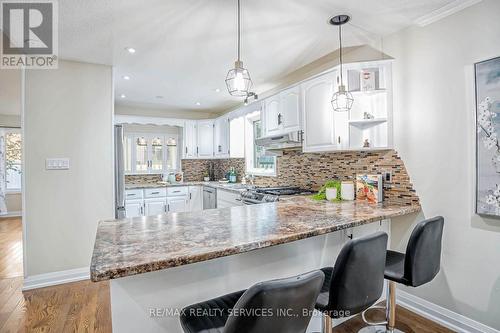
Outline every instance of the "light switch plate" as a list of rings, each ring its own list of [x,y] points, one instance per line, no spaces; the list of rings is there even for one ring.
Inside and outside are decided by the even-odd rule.
[[[69,163],[69,158],[47,158],[46,161],[46,170],[68,170],[70,166]]]

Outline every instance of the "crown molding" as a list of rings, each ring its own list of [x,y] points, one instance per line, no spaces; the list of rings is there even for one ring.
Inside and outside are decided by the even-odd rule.
[[[446,17],[454,14],[462,10],[478,3],[483,0],[456,0],[430,13],[420,17],[415,20],[414,23],[419,26],[423,27],[440,20]]]

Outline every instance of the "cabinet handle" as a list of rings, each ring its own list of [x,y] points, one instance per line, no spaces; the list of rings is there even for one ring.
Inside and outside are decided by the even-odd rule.
[[[151,194],[159,194],[161,192],[151,192]]]
[[[186,145],[185,150],[185,154],[189,153],[188,152],[188,148]]]
[[[220,144],[218,147],[218,152],[221,152],[222,151],[222,147]]]
[[[192,193],[189,193],[189,200],[192,200]]]
[[[144,208],[142,205],[140,208],[140,214],[143,215],[144,215]]]
[[[167,211],[170,211],[169,204],[167,204]]]
[[[278,113],[278,125],[281,125],[282,123],[282,117],[281,113]]]
[[[199,152],[199,147],[197,147],[196,149],[197,155]]]
[[[167,212],[167,206],[165,204],[164,209],[164,211]]]

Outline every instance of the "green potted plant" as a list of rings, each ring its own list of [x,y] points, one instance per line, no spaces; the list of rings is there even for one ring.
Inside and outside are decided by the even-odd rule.
[[[312,196],[313,199],[319,201],[324,200],[331,199],[328,201],[335,201],[333,202],[341,201],[341,181],[331,180],[325,183],[320,189],[318,193]]]

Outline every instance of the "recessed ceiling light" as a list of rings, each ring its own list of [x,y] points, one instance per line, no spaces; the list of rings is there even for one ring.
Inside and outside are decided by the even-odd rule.
[[[126,98],[126,95],[125,94],[121,94],[120,97],[121,98]]]
[[[202,104],[200,102],[196,102],[196,105],[199,106]]]
[[[130,47],[126,47],[125,50],[131,54],[134,54],[136,51],[134,48]]]
[[[122,78],[125,80],[130,80],[130,76],[126,75],[125,74]]]
[[[221,91],[219,90],[221,89],[217,88],[216,87],[215,92],[219,93]]]
[[[164,97],[160,95],[154,96],[158,99],[163,99]]]

